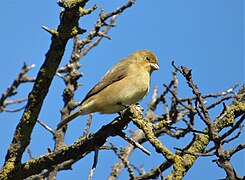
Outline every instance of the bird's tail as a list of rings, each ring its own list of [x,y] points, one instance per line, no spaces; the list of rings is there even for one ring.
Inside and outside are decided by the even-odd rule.
[[[77,117],[84,114],[82,109],[80,108],[68,116],[63,119],[57,126],[57,130],[61,129],[62,127]]]

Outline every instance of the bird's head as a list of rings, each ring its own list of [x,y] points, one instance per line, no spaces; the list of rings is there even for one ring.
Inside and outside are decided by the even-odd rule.
[[[152,52],[148,50],[139,50],[135,52],[134,51],[133,55],[136,59],[137,63],[138,64],[142,67],[143,67],[150,73],[155,70],[159,70],[160,69],[158,63],[157,57]]]

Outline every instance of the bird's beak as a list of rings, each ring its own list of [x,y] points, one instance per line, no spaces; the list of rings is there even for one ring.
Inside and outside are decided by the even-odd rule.
[[[151,68],[154,70],[159,70],[160,68],[158,64],[156,63],[151,63]]]

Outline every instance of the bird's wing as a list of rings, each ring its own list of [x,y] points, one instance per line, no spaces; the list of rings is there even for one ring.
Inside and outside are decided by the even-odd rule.
[[[126,77],[128,74],[128,70],[130,63],[130,61],[127,61],[127,58],[121,61],[120,61],[111,68],[94,87],[90,90],[81,103],[81,104],[90,97],[96,94],[105,88],[117,81],[119,81]]]

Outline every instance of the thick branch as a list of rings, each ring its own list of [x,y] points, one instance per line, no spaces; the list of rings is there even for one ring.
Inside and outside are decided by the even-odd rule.
[[[56,152],[52,152],[29,161],[22,165],[15,166],[13,170],[8,174],[8,178],[13,178],[17,177],[23,179],[35,174],[41,173],[45,169],[49,169],[55,165],[57,165],[71,159],[80,159],[92,151],[94,151],[95,147],[101,147],[106,141],[109,136],[115,136],[125,128],[130,121],[130,117],[132,116],[132,108],[125,110],[122,116],[117,118],[112,122],[104,126],[94,134],[87,137],[83,137],[79,138],[76,142],[68,147],[64,147]]]

